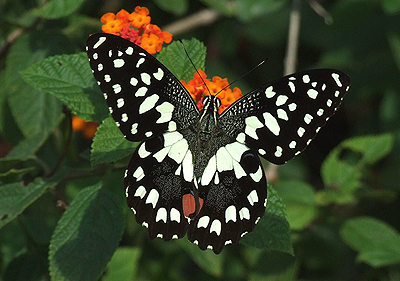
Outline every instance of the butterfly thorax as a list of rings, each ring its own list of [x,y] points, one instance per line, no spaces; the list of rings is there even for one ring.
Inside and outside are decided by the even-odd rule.
[[[206,96],[203,100],[203,109],[200,113],[200,118],[197,125],[198,127],[198,139],[200,148],[205,148],[210,145],[208,144],[218,130],[218,119],[219,115],[218,113],[218,109],[221,103],[220,99],[214,96]]]

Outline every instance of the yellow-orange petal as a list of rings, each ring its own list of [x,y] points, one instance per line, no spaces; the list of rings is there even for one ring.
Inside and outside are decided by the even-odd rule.
[[[83,134],[85,138],[91,139],[94,138],[95,134],[97,130],[98,124],[94,122],[89,122],[88,121],[87,126],[83,131]]]
[[[115,20],[115,14],[113,13],[107,13],[103,15],[100,20],[102,21],[100,22],[107,23],[108,21],[112,21]]]
[[[122,9],[116,14],[116,18],[121,20],[123,21],[127,21],[130,14],[130,13],[123,9]]]
[[[77,116],[73,116],[72,119],[72,127],[73,131],[80,131],[84,130],[86,126],[86,122],[82,119],[81,119]]]
[[[162,46],[159,41],[158,37],[154,34],[143,34],[142,36],[141,43],[141,47],[147,51],[151,54],[154,54],[160,50]]]
[[[122,21],[117,19],[118,20],[109,21],[102,26],[102,31],[106,33],[115,34],[121,31],[123,27],[123,23]]]
[[[136,6],[135,8],[135,12],[141,15],[145,15],[145,16],[149,15],[149,10],[145,7]]]

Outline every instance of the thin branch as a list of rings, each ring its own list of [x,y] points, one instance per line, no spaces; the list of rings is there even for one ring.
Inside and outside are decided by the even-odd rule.
[[[333,19],[331,15],[318,1],[314,0],[310,0],[308,1],[310,6],[318,15],[322,17],[327,25],[329,25],[333,24]]]
[[[293,4],[292,9],[290,17],[287,46],[285,58],[284,63],[284,75],[288,75],[293,73],[296,71],[297,57],[299,39],[300,23],[300,0],[293,0]],[[270,164],[266,170],[266,176],[268,181],[272,183],[278,181],[278,166],[274,164]]]
[[[296,71],[297,59],[298,44],[299,40],[300,24],[300,0],[293,0],[293,5],[290,17],[289,29],[288,34],[288,40],[287,45],[285,62],[284,69],[284,75],[288,75],[293,73]]]
[[[220,17],[219,13],[213,10],[209,9],[204,9],[187,17],[165,26],[161,29],[175,35],[184,33],[189,30],[194,29],[198,27],[207,25],[215,21]]]

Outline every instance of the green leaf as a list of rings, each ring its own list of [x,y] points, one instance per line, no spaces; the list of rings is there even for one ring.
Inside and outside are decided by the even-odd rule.
[[[400,69],[400,36],[396,33],[392,32],[388,34],[388,39],[391,49],[392,54],[395,61],[397,65],[397,68]],[[400,4],[400,1],[396,1],[399,2]]]
[[[213,252],[209,250],[204,251],[200,251],[197,245],[190,243],[185,239],[181,239],[176,241],[187,253],[196,264],[206,272],[212,276],[221,276],[223,272],[223,264],[225,252],[224,251],[218,255]]]
[[[13,116],[19,128],[26,137],[35,135],[38,133],[45,133],[53,130],[62,118],[62,109],[60,101],[51,95],[35,90],[30,86],[24,82],[19,72],[24,70],[31,65],[50,55],[58,53],[66,53],[73,50],[68,39],[60,33],[42,31],[35,33],[25,33],[13,44],[8,53],[5,72],[5,80],[7,83],[3,85],[8,93],[8,102]]]
[[[260,220],[256,226],[254,231],[244,236],[240,243],[262,249],[279,251],[288,253],[294,256],[290,235],[290,227],[287,219],[285,206],[275,190],[270,186],[268,186],[268,201],[265,215]]]
[[[394,138],[392,134],[381,134],[383,135],[369,136],[365,136],[352,138],[341,143],[340,147],[343,149],[346,148],[350,149],[354,151],[362,154],[362,158],[360,161],[365,163],[372,164],[376,162],[389,154],[393,147],[394,142]]]
[[[396,0],[381,0],[381,3],[384,10],[389,15],[398,13],[400,10],[400,1]]]
[[[334,149],[328,156],[323,163],[321,169],[321,175],[325,185],[325,189],[319,192],[318,191],[317,199],[320,204],[324,205],[332,203],[345,204],[353,202],[355,200],[354,193],[357,189],[361,187],[361,178],[362,174],[359,168],[339,160],[339,151]]]
[[[155,0],[155,3],[162,9],[173,14],[177,15],[177,16],[185,14],[187,12],[189,5],[188,1],[186,0]]]
[[[23,176],[30,172],[31,172],[36,169],[33,167],[29,167],[31,168],[19,169],[11,169],[3,173],[0,172],[0,186],[2,185],[15,183],[18,182],[22,182],[23,178]]]
[[[93,140],[91,154],[91,163],[93,166],[98,165],[104,163],[111,163],[126,157],[128,155],[132,155],[138,143],[131,142],[125,139],[112,118],[108,116],[98,128],[95,136]]]
[[[345,243],[349,245],[352,248],[359,252],[357,259],[374,267],[379,267],[393,264],[400,263],[400,235],[396,230],[384,222],[374,218],[366,217],[359,217],[361,218],[348,219],[343,225],[340,230],[340,234]]]
[[[163,48],[159,54],[158,53],[157,59],[169,69],[179,80],[183,80],[187,82],[193,79],[193,75],[196,71],[198,69],[205,71],[205,64],[206,48],[203,43],[196,39],[189,40],[182,40],[183,44],[188,52],[189,58],[186,54],[180,42],[174,41],[169,45]],[[197,69],[194,68],[189,59],[190,57]]]
[[[108,116],[108,111],[103,96],[94,80],[85,52],[80,54],[64,55],[58,55],[47,58],[33,65],[21,73],[25,81],[35,88],[44,92],[53,94],[70,108],[73,114],[87,121],[94,121],[99,122]]]
[[[340,204],[350,203],[355,201],[354,192],[362,186],[361,180],[362,172],[367,164],[373,164],[387,155],[392,149],[394,141],[392,134],[384,134],[382,135],[357,137],[344,141],[332,151],[324,161],[321,168],[321,173],[326,189],[318,193],[317,198],[320,204],[328,204],[334,202]],[[361,155],[354,162],[354,156],[350,157],[354,163],[345,162],[341,157],[342,153],[348,149]]]
[[[48,134],[41,133],[41,132],[37,134],[27,138],[22,141],[10,151],[10,152],[7,156],[8,160],[13,158],[18,159],[23,159],[25,160],[29,158],[33,157],[36,152],[42,145],[46,139],[48,135]]]
[[[35,10],[34,13],[37,16],[42,17],[48,19],[55,19],[68,16],[77,10],[85,0],[50,0],[52,1],[46,3],[46,5],[42,7]]]
[[[312,187],[304,182],[296,181],[280,181],[274,186],[278,194],[282,199],[285,204],[286,208],[287,217],[291,228],[297,230],[302,230],[313,221],[317,214],[317,211],[315,199],[315,193]]]
[[[269,13],[275,12],[282,7],[288,3],[286,1],[278,0],[250,0],[244,1],[240,0],[236,0],[234,3],[237,13],[238,17],[243,20],[247,21],[264,16]]]
[[[27,186],[25,186],[19,182],[8,184],[0,186],[0,229],[9,222],[15,218],[46,191],[46,189],[55,185],[55,182],[51,183],[40,178],[39,178]]]
[[[205,3],[206,5],[215,10],[226,16],[232,16],[237,13],[236,12],[235,8],[233,7],[232,2],[231,0],[202,0],[201,2]]]
[[[111,258],[121,238],[124,226],[124,218],[121,206],[118,199],[115,195],[106,189],[100,183],[95,185],[88,187],[79,192],[59,221],[52,237],[49,249],[50,273],[51,279],[55,281],[60,280],[98,280],[104,269]]]
[[[107,266],[106,273],[102,277],[101,281],[116,281],[114,280],[123,281],[129,281],[134,280],[137,273],[139,267],[138,265],[139,259],[141,255],[141,250],[142,249],[138,248],[118,247]]]

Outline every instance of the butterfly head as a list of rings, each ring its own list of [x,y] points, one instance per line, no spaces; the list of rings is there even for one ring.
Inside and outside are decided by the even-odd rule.
[[[213,95],[208,95],[210,96],[205,96],[203,99],[203,114],[205,114],[208,112],[213,114],[218,113],[218,110],[221,105],[221,101],[218,97]]]

